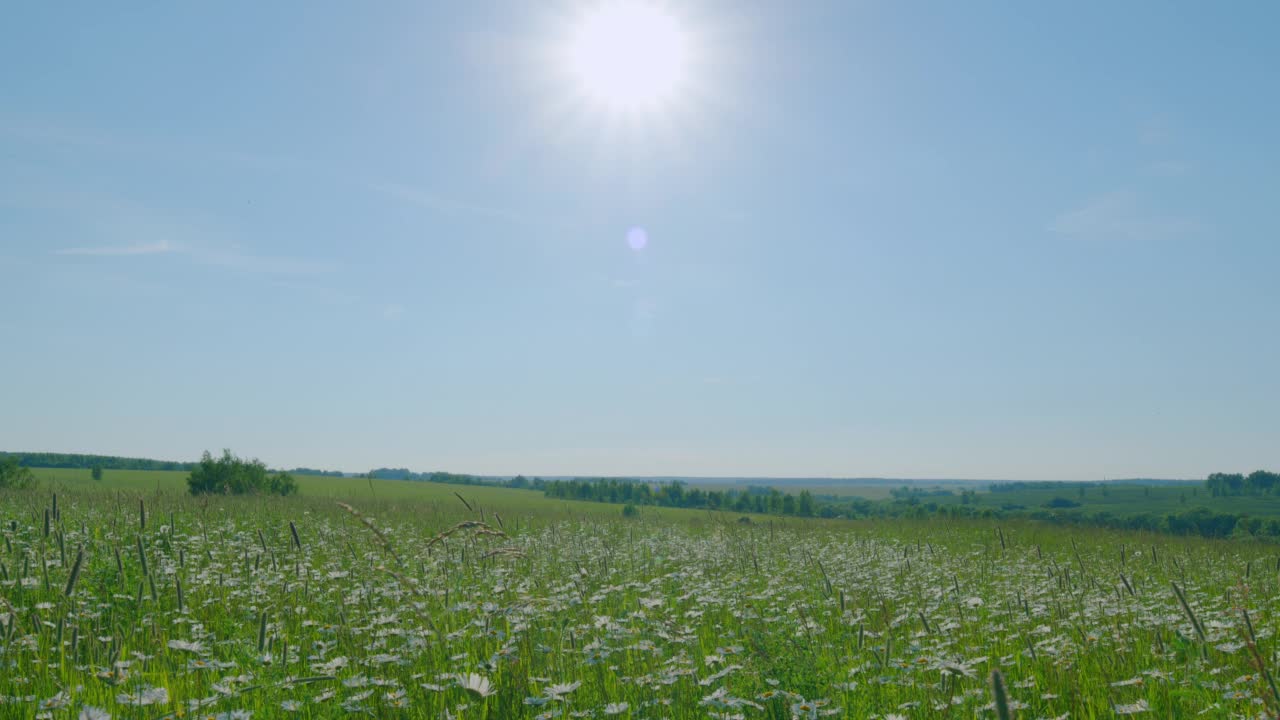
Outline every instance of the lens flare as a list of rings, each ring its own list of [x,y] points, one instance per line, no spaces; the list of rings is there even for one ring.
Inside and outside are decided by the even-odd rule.
[[[648,245],[648,234],[642,227],[633,227],[627,232],[626,239],[628,245],[631,249],[637,251],[642,250]]]

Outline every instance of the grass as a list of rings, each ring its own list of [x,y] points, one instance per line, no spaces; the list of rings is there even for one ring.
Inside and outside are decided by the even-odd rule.
[[[545,516],[575,516],[610,517],[621,514],[621,506],[591,502],[548,498],[540,491],[480,485],[458,485],[411,481],[296,475],[300,495],[306,497],[340,499],[358,503],[405,501],[428,506],[461,506],[459,495],[481,508],[512,515],[533,513]],[[182,495],[187,491],[186,479],[189,473],[182,471],[107,470],[101,483],[93,480],[88,469],[32,468],[43,490],[49,492],[122,492]],[[644,516],[681,519],[707,516],[708,511],[654,506],[640,508]],[[725,515],[737,518],[740,512]]]
[[[1274,715],[1276,700],[1267,666],[1276,660],[1280,562],[1271,546],[1108,531],[1075,531],[1022,521],[737,521],[737,514],[643,508],[641,517],[622,519],[619,506],[547,500],[535,491],[301,476],[302,495],[290,498],[193,498],[182,494],[182,473],[109,472],[101,485],[75,471],[44,471],[46,487],[0,497],[0,716],[66,718],[97,708],[116,718],[209,717],[560,718],[994,717],[997,686],[1012,717],[1097,718],[1140,713],[1153,717]]]

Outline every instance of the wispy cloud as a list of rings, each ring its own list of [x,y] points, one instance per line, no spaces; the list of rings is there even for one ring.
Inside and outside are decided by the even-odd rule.
[[[447,196],[429,189],[400,183],[379,181],[366,184],[369,189],[383,195],[414,206],[437,212],[488,218],[528,227],[562,227],[561,223],[546,219],[508,210],[503,208],[461,200]]]
[[[1048,228],[1051,232],[1075,238],[1095,240],[1159,240],[1194,233],[1201,229],[1200,223],[1192,218],[1155,211],[1145,206],[1137,195],[1131,191],[1123,190],[1105,194],[1092,199],[1080,208],[1063,213],[1051,221]]]
[[[159,162],[165,165],[182,165],[205,167],[210,165],[250,169],[260,171],[277,171],[297,168],[297,164],[288,159],[236,148],[226,148],[197,143],[159,141],[147,136],[137,136],[63,124],[59,116],[21,115],[0,111],[0,137],[7,137],[30,143],[54,147],[71,148],[83,152],[99,152],[114,155],[128,155],[133,162]]]
[[[276,256],[257,255],[245,253],[236,248],[224,249],[196,248],[188,253],[193,261],[202,265],[222,267],[233,270],[251,273],[287,275],[315,275],[334,271],[337,267],[333,262],[316,259]]]
[[[143,243],[121,246],[98,246],[65,248],[55,251],[56,255],[73,256],[129,256],[152,255],[172,252],[176,248],[165,239],[157,242]]]
[[[248,273],[286,275],[315,275],[333,271],[335,267],[332,262],[314,259],[290,257],[257,255],[244,252],[234,245],[228,248],[185,245],[181,246],[162,240],[157,242],[116,245],[73,247],[56,250],[54,255],[65,256],[120,257],[172,254],[198,265],[217,267]]]

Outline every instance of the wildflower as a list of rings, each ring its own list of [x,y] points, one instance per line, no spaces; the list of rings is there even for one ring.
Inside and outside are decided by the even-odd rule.
[[[324,702],[331,699],[336,696],[336,690],[331,689],[323,692],[313,697],[313,702],[318,703]]]
[[[574,691],[581,686],[581,681],[574,681],[576,682],[565,684],[558,684],[548,687],[545,692],[547,696],[557,698],[557,699]]]
[[[65,691],[59,693],[52,697],[45,700],[40,703],[39,707],[44,710],[50,710],[59,709],[67,706],[71,700],[69,696]]]
[[[1134,714],[1149,711],[1149,703],[1144,699],[1139,699],[1136,703],[1128,704],[1116,705],[1114,710],[1116,714],[1123,715]]]
[[[77,720],[111,720],[111,715],[106,711],[96,707],[86,705],[82,707]]]
[[[167,689],[163,687],[155,687],[141,686],[132,693],[121,693],[116,696],[116,703],[138,706],[142,706],[158,704],[163,705],[169,703],[169,694]]]
[[[464,676],[460,675],[456,678],[460,687],[481,697],[487,697],[493,695],[496,691],[493,687],[489,679],[481,675],[475,673],[471,673]]]
[[[816,718],[818,709],[816,704],[803,700],[791,704],[791,711],[793,718]]]
[[[191,642],[176,639],[168,641],[167,646],[169,649],[178,650],[196,653],[203,653],[205,650],[203,644],[197,641]]]
[[[604,709],[604,715],[617,715],[627,711],[630,705],[626,702],[621,702],[619,703],[609,703]]]

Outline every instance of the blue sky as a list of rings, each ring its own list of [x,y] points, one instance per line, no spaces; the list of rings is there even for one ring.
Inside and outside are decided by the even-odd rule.
[[[4,449],[76,451],[186,459],[223,446],[277,465],[363,470],[382,465],[496,474],[867,476],[1086,479],[1127,476],[1191,477],[1280,466],[1280,156],[1275,3],[703,3],[670,4],[696,49],[687,87],[658,112],[613,114],[583,100],[549,60],[584,3],[27,3],[9,9],[0,31],[0,280],[0,439]],[[625,240],[631,227],[647,230],[648,246],[634,251]]]

